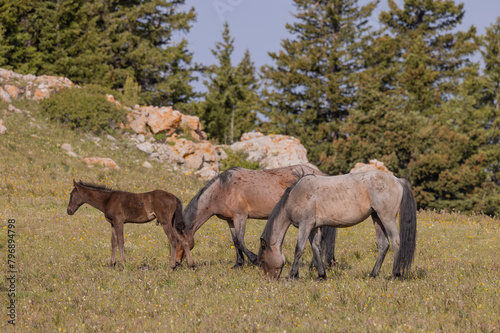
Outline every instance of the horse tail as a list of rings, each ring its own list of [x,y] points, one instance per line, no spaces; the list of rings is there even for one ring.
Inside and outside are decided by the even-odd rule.
[[[396,272],[400,272],[402,276],[408,271],[413,261],[416,247],[417,222],[416,213],[417,208],[415,198],[411,186],[407,180],[403,179],[398,179],[403,187],[403,195],[400,207],[400,218],[399,222],[400,230],[400,247],[398,257],[396,261]]]
[[[184,231],[185,227],[185,225],[182,210],[182,203],[179,198],[175,197],[176,201],[176,208],[175,210],[173,220],[174,218],[174,227],[178,230],[182,232]]]

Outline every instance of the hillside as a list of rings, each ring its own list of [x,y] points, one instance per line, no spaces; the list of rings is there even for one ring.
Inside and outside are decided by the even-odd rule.
[[[198,267],[193,272],[184,264],[172,273],[168,268],[168,242],[163,232],[153,223],[142,225],[125,225],[125,247],[127,262],[123,271],[109,269],[110,228],[100,212],[85,205],[73,216],[68,216],[66,210],[73,179],[94,182],[118,189],[137,192],[160,188],[174,193],[186,204],[203,184],[193,176],[170,170],[168,165],[151,161],[152,169],[141,166],[147,156],[119,133],[111,133],[115,140],[78,131],[74,132],[59,124],[47,121],[38,112],[38,102],[23,100],[12,103],[22,112],[0,111],[7,131],[0,137],[0,191],[2,199],[0,214],[4,227],[0,237],[3,272],[9,271],[6,259],[9,239],[14,239],[15,299],[16,331],[56,331],[87,332],[129,331],[140,327],[145,331],[341,331],[431,331],[490,332],[499,330],[500,294],[497,283],[500,276],[498,244],[500,221],[479,215],[471,216],[423,211],[418,212],[417,256],[408,280],[389,280],[393,260],[391,249],[377,279],[367,277],[375,260],[377,248],[374,231],[370,221],[352,228],[340,230],[336,250],[339,266],[327,271],[328,279],[323,282],[316,281],[316,272],[307,269],[312,255],[308,246],[302,261],[300,281],[266,281],[259,267],[247,266],[240,270],[232,270],[234,255],[230,233],[225,222],[214,217],[205,224],[195,236],[197,244],[192,252]],[[116,170],[95,166],[90,168],[79,158],[70,157],[61,147],[68,142],[79,156],[111,157],[121,168]],[[246,243],[255,252],[265,221],[248,221]],[[283,275],[288,275],[297,236],[297,229],[291,227],[283,245],[287,263]],[[15,219],[15,236],[9,237],[7,224],[9,219]],[[0,286],[5,295],[12,286],[12,281],[3,279]],[[12,327],[4,314],[0,326],[3,331]],[[0,102],[0,110],[8,109],[8,104]]]

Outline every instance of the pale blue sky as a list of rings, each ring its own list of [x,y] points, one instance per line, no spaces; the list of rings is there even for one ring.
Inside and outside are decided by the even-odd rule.
[[[294,21],[293,15],[296,11],[293,0],[186,0],[186,7],[195,7],[197,14],[197,22],[194,22],[190,33],[184,36],[189,41],[189,50],[194,53],[194,61],[206,65],[217,62],[209,50],[214,48],[215,42],[220,41],[224,21],[228,20],[231,34],[235,41],[235,49],[233,55],[233,64],[239,63],[246,49],[250,50],[252,60],[258,69],[265,64],[271,64],[272,60],[268,55],[269,51],[280,51],[280,41],[290,36],[284,25]],[[500,16],[500,0],[465,0],[454,3],[464,3],[466,12],[460,30],[466,30],[472,25],[476,26],[478,33],[484,34],[485,28],[496,22],[497,16]],[[387,8],[387,0],[381,0],[379,7],[375,10],[375,14]],[[403,0],[395,0],[401,7]],[[360,0],[360,5],[365,3],[369,0]],[[372,26],[378,24],[376,20],[372,20]]]

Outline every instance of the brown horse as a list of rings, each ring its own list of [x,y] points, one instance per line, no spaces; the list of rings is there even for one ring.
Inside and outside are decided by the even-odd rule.
[[[175,195],[159,190],[143,193],[133,193],[113,190],[99,186],[73,181],[74,188],[71,193],[67,211],[68,215],[73,215],[81,205],[86,203],[103,212],[106,219],[112,226],[111,243],[112,252],[110,266],[114,267],[116,263],[116,247],[119,246],[121,263],[125,263],[124,246],[124,223],[147,223],[157,218],[157,224],[161,224],[169,240],[171,248],[170,268],[174,269],[176,265],[174,255],[178,239],[181,246],[185,249],[189,266],[194,268],[194,262],[191,255],[188,243],[183,235],[184,223],[182,215],[182,203]]]
[[[304,165],[295,165],[293,166],[263,170],[250,170],[238,167],[234,167],[229,169],[210,180],[195,196],[186,207],[183,213],[185,224],[184,232],[191,249],[194,247],[194,233],[213,215],[227,221],[231,232],[237,256],[235,268],[240,267],[244,264],[243,252],[253,264],[258,264],[257,256],[246,247],[244,239],[247,218],[258,219],[267,219],[286,188],[293,184],[302,176],[306,174],[323,175],[317,169]],[[334,246],[336,231],[335,227],[330,230],[325,230],[323,235],[328,237],[329,248],[325,250],[326,260],[329,265],[335,262],[334,253]],[[176,262],[180,262],[184,256],[183,248],[178,245],[177,249]],[[311,265],[318,266],[315,262]]]
[[[354,226],[371,216],[374,224],[378,242],[378,256],[370,276],[377,276],[389,247],[389,241],[393,244],[394,256],[393,277],[400,276],[408,270],[414,258],[417,226],[415,198],[409,183],[385,172],[375,170],[331,177],[323,176],[306,176],[287,189],[271,214],[261,237],[261,247],[259,253],[259,258],[265,275],[278,280],[285,262],[282,245],[286,232],[291,224],[299,229],[294,261],[290,273],[290,278],[299,278],[299,264],[307,239],[316,234],[319,228],[326,225],[343,228]],[[325,270],[319,260],[318,272],[319,278],[326,278]],[[316,241],[313,245],[313,254],[317,259],[320,254]],[[396,222],[398,211],[400,216],[399,223],[399,234]]]

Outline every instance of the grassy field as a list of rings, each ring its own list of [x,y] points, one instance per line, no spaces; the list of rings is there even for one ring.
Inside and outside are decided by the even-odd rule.
[[[147,157],[118,133],[114,133],[118,150],[110,149],[113,143],[104,137],[97,145],[84,133],[78,134],[38,117],[36,104],[16,103],[21,110],[30,109],[32,120],[25,114],[0,114],[9,132],[0,137],[0,216],[2,223],[0,238],[2,270],[8,278],[8,219],[15,219],[15,268],[18,272],[15,282],[16,332],[108,332],[267,331],[428,332],[500,332],[500,220],[478,215],[471,216],[425,211],[418,212],[418,234],[416,258],[409,279],[390,280],[393,252],[389,252],[378,279],[367,278],[376,258],[375,233],[370,221],[339,232],[336,251],[339,265],[327,272],[328,280],[316,282],[317,273],[307,270],[312,255],[309,245],[302,261],[300,281],[287,280],[298,230],[290,227],[283,248],[288,263],[279,282],[265,280],[260,269],[251,265],[239,270],[233,270],[235,255],[229,230],[224,221],[212,217],[196,234],[196,245],[192,252],[198,266],[192,272],[186,263],[172,273],[168,267],[168,241],[162,230],[153,223],[142,225],[125,225],[125,249],[128,262],[123,271],[109,269],[111,228],[99,211],[85,205],[73,216],[67,216],[66,210],[73,179],[96,182],[118,189],[137,192],[160,188],[172,192],[186,204],[203,184],[191,176],[170,171],[168,166],[152,162],[152,170],[140,166]],[[115,171],[106,171],[100,167],[88,168],[80,159],[69,157],[59,146],[69,142],[80,156],[111,157],[122,169]],[[265,222],[249,220],[246,241],[252,251],[257,251],[258,241]],[[7,316],[9,280],[3,279],[1,283],[3,305],[0,331],[14,330]],[[7,106],[0,102],[0,112]]]

